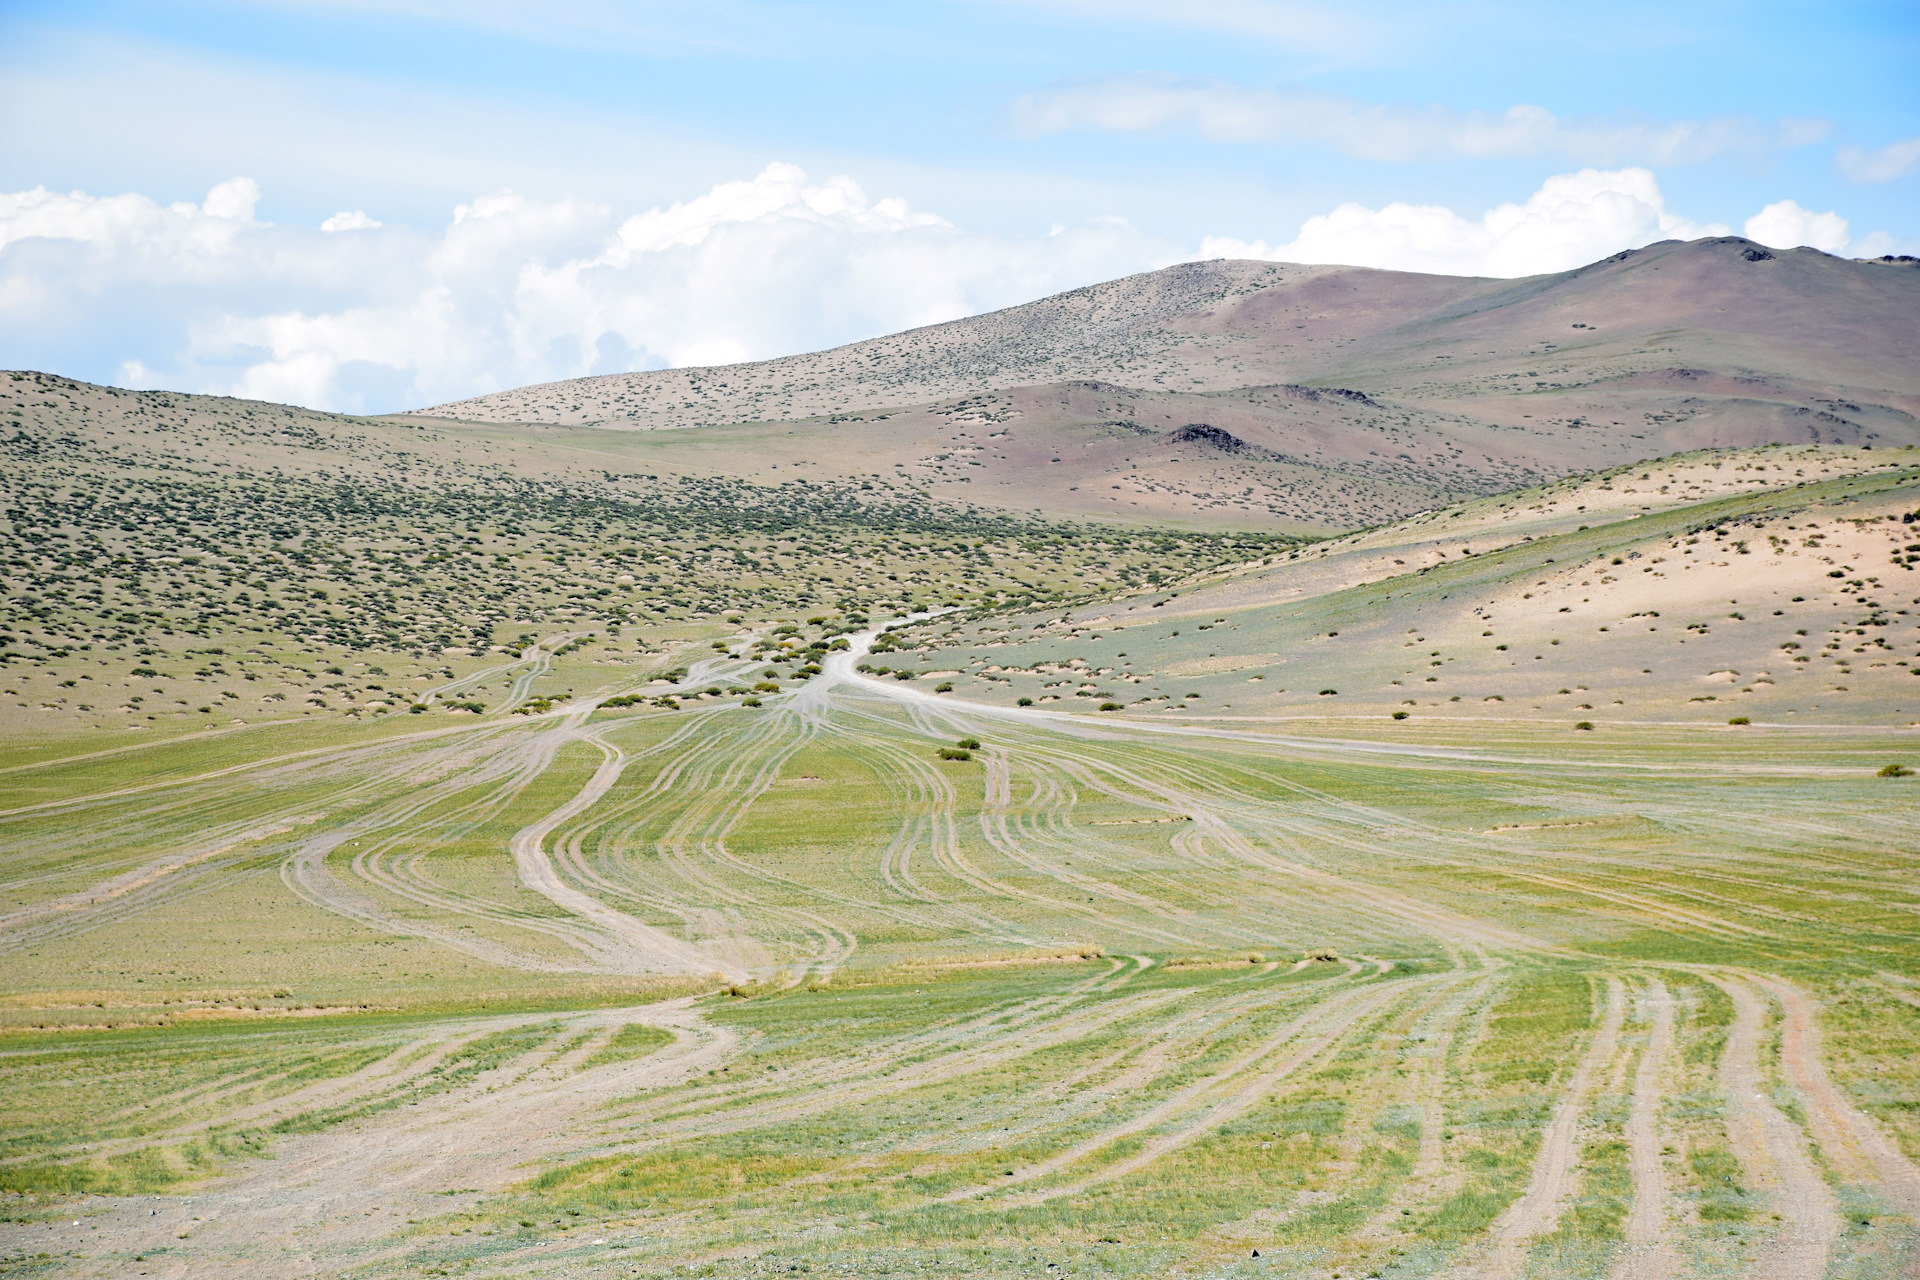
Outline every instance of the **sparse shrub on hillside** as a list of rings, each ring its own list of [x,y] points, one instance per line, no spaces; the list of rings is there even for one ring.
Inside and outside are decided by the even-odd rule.
[[[1404,720],[1408,718],[1409,712],[1402,710],[1397,710],[1391,713],[1391,718],[1395,720]]]
[[[1592,731],[1595,727],[1592,721],[1581,720],[1575,723],[1574,728],[1579,731]]]
[[[1895,763],[1884,766],[1877,772],[1876,777],[1897,778],[1912,776],[1913,770],[1900,764]]]
[[[940,748],[938,752],[938,758],[944,761],[968,761],[972,759],[971,751],[955,748]]]
[[[1751,724],[1751,719],[1746,716],[1736,716],[1728,719],[1728,724],[1738,726]]]

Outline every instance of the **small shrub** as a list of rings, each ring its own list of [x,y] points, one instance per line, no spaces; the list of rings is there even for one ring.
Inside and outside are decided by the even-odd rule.
[[[1025,707],[1034,705],[1034,701],[1031,697],[1023,696],[1017,699],[1017,705]]]
[[[1098,709],[1103,712],[1112,711],[1123,709],[1120,703],[1110,701],[1101,703]]]
[[[1728,720],[1728,725],[1747,725],[1751,724],[1750,718],[1745,716],[1735,716]]]
[[[1403,720],[1408,718],[1409,713],[1403,710],[1397,710],[1392,713],[1392,719],[1397,720]]]
[[[951,681],[944,681],[935,686],[935,692],[939,693],[952,692],[954,687]]]
[[[763,705],[760,699],[753,697],[747,697],[740,702],[743,707],[748,707],[757,708]]]
[[[971,752],[963,749],[953,748],[940,748],[938,752],[939,759],[946,761],[968,761],[972,759]]]
[[[1337,690],[1330,688],[1319,690],[1319,696],[1337,696]]]
[[[977,749],[981,748],[982,744],[979,740],[969,737],[957,741],[956,746],[962,749]]]
[[[1876,776],[1890,778],[1896,778],[1912,776],[1913,770],[1897,763],[1887,765],[1878,770]]]
[[[1575,723],[1574,728],[1579,731],[1593,731],[1594,725],[1592,722],[1583,720]]]
[[[753,689],[756,692],[780,692],[780,686],[777,682],[771,681],[761,681],[754,684]]]

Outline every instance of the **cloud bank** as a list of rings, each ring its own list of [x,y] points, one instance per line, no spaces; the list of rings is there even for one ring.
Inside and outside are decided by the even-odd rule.
[[[1573,269],[1619,251],[1660,241],[1732,234],[1728,225],[1694,220],[1670,210],[1653,174],[1643,168],[1588,170],[1549,178],[1526,202],[1502,204],[1473,219],[1444,207],[1395,203],[1376,210],[1353,202],[1307,220],[1294,240],[1279,245],[1211,236],[1202,243],[1202,257],[1240,257],[1295,262],[1361,265],[1418,272],[1499,277],[1513,277]],[[1913,250],[1880,231],[1853,241],[1847,220],[1835,212],[1815,213],[1788,199],[1769,205],[1743,224],[1748,238],[1775,248],[1814,247],[1830,253],[1865,256]]]
[[[1462,275],[1508,277],[1571,269],[1615,252],[1662,240],[1729,234],[1721,224],[1696,222],[1669,211],[1653,174],[1644,169],[1590,170],[1549,178],[1526,202],[1503,204],[1472,220],[1444,207],[1394,203],[1377,210],[1350,203],[1307,220],[1294,240],[1277,246],[1212,237],[1203,243],[1204,256],[1245,257],[1298,262],[1358,264],[1402,270]]]
[[[968,315],[1193,257],[1241,257],[1506,277],[1569,269],[1656,240],[1728,233],[1728,226],[1693,220],[1671,209],[1646,169],[1583,170],[1550,178],[1527,199],[1471,217],[1437,205],[1343,206],[1308,219],[1287,243],[1208,237],[1197,254],[1110,218],[1027,238],[977,235],[895,198],[870,199],[850,177],[814,181],[795,166],[773,163],[746,181],[726,182],[695,198],[622,217],[602,203],[499,192],[459,205],[437,234],[381,222],[362,210],[339,211],[315,228],[258,222],[259,185],[244,176],[218,184],[201,203],[160,204],[140,194],[0,193],[0,363],[137,386],[239,395],[356,412],[416,407],[529,383],[651,367],[726,363],[789,354]],[[1779,200],[1745,221],[1746,235],[1770,245],[1862,254],[1912,250],[1878,234],[1851,241],[1847,219]]]
[[[771,164],[748,181],[726,183],[695,199],[621,218],[601,203],[497,193],[460,205],[437,237],[345,210],[314,229],[253,222],[258,186],[243,177],[218,185],[201,204],[161,205],[137,193],[107,197],[37,190],[0,196],[0,361],[147,386],[226,393],[353,411],[384,411],[591,373],[766,358],[946,320],[1183,259],[1188,253],[1112,218],[1019,240],[970,234],[896,199],[870,200],[849,177],[815,183],[793,165]]]
[[[1223,80],[1121,74],[1065,83],[1019,98],[1010,111],[1016,130],[1034,136],[1073,130],[1137,133],[1168,129],[1189,131],[1215,141],[1235,143],[1306,142],[1326,145],[1350,156],[1377,161],[1407,161],[1445,157],[1500,158],[1551,155],[1591,164],[1680,164],[1726,155],[1759,156],[1820,141],[1830,129],[1825,121],[1796,119],[1768,122],[1744,115],[1669,122],[1625,117],[1564,119],[1543,108],[1521,104],[1498,113],[1380,104],[1300,89],[1250,87]]]

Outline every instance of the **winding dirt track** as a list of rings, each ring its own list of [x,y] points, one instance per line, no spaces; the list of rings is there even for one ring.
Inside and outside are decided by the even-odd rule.
[[[1467,1273],[1485,1280],[1509,1280],[1521,1272],[1529,1244],[1552,1229],[1559,1217],[1563,1202],[1577,1186],[1579,1128],[1594,1079],[1614,1058],[1626,1008],[1623,984],[1616,978],[1608,978],[1604,1017],[1570,1076],[1541,1139],[1526,1191],[1492,1224],[1489,1256]]]
[[[738,1038],[706,1023],[688,998],[661,1004],[562,1017],[543,1045],[485,1074],[463,1090],[278,1143],[275,1156],[192,1196],[119,1199],[89,1205],[80,1229],[59,1225],[9,1233],[21,1244],[81,1245],[97,1260],[70,1262],[61,1275],[122,1278],[133,1253],[151,1255],[135,1269],[166,1280],[330,1276],[348,1268],[395,1266],[414,1245],[407,1219],[431,1219],[532,1175],[542,1157],[570,1149],[569,1131],[612,1096],[672,1085],[703,1074],[733,1056]],[[631,1023],[660,1027],[675,1034],[675,1044],[642,1059],[583,1071],[570,1069],[581,1055],[562,1051],[583,1033]],[[296,1113],[313,1100],[291,1097],[255,1119]],[[461,1029],[462,1038],[512,1025],[512,1020],[495,1019]],[[104,1242],[113,1256],[99,1257]]]
[[[1674,1010],[1672,997],[1664,983],[1657,978],[1649,981],[1640,1004],[1652,1017],[1648,1042],[1642,1047],[1634,1073],[1629,1114],[1625,1132],[1634,1187],[1632,1207],[1625,1227],[1626,1243],[1610,1274],[1613,1280],[1662,1280],[1675,1272],[1679,1261],[1670,1237],[1669,1216],[1672,1211],[1660,1147],[1659,1111],[1674,1043]]]
[[[1760,1059],[1768,1015],[1765,994],[1749,982],[1733,976],[1708,975],[1733,1002],[1735,1015],[1721,1059],[1720,1074],[1728,1105],[1728,1136],[1736,1157],[1756,1188],[1767,1194],[1783,1225],[1755,1262],[1752,1275],[1770,1280],[1803,1280],[1824,1275],[1831,1246],[1841,1231],[1838,1208],[1831,1190],[1808,1153],[1805,1136],[1773,1102]]]

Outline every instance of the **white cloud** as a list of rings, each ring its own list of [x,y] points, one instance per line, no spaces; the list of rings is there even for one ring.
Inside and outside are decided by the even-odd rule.
[[[361,210],[337,212],[322,222],[320,228],[323,232],[332,233],[344,231],[375,229],[383,225],[380,221],[374,219]]]
[[[1691,221],[1668,210],[1653,174],[1643,169],[1589,170],[1549,178],[1524,204],[1503,204],[1472,220],[1443,207],[1394,203],[1377,210],[1350,203],[1308,219],[1292,242],[1277,246],[1212,237],[1203,242],[1203,256],[1244,257],[1310,263],[1334,263],[1443,274],[1512,277],[1571,269],[1616,252],[1661,240],[1728,234],[1725,226]]]
[[[1920,169],[1920,136],[1894,142],[1879,150],[1868,151],[1856,146],[1842,147],[1836,157],[1836,165],[1844,175],[1856,181],[1871,183],[1885,182],[1904,177]]]
[[[606,203],[497,193],[460,205],[440,235],[328,219],[351,235],[247,221],[259,189],[246,178],[220,184],[203,205],[162,206],[141,195],[0,194],[0,345],[13,361],[128,381],[354,410],[387,410],[593,372],[770,357],[958,317],[1182,259],[1184,253],[1115,219],[1097,220],[1044,237],[1006,238],[971,234],[896,199],[872,200],[848,177],[815,183],[793,165],[771,164],[749,181],[723,183],[698,198],[621,218]]]
[[[260,188],[252,178],[237,177],[217,184],[210,190],[202,207],[207,216],[246,222],[253,222],[254,210],[261,196]]]
[[[1789,249],[1808,245],[1830,253],[1842,253],[1849,247],[1848,221],[1835,212],[1817,213],[1804,209],[1790,198],[1766,206],[1744,223],[1746,237],[1769,247]]]
[[[1564,119],[1543,108],[1522,104],[1498,113],[1369,103],[1343,96],[1297,89],[1252,88],[1224,80],[1124,74],[1062,84],[1019,98],[1012,107],[1013,124],[1022,132],[1038,135],[1081,129],[1130,133],[1179,128],[1222,143],[1305,142],[1322,144],[1364,160],[1403,161],[1445,156],[1484,158],[1557,155],[1592,164],[1670,164],[1692,162],[1726,154],[1761,155],[1818,141],[1829,129],[1823,120],[1785,120],[1769,123],[1745,116],[1722,116],[1704,120]]]

